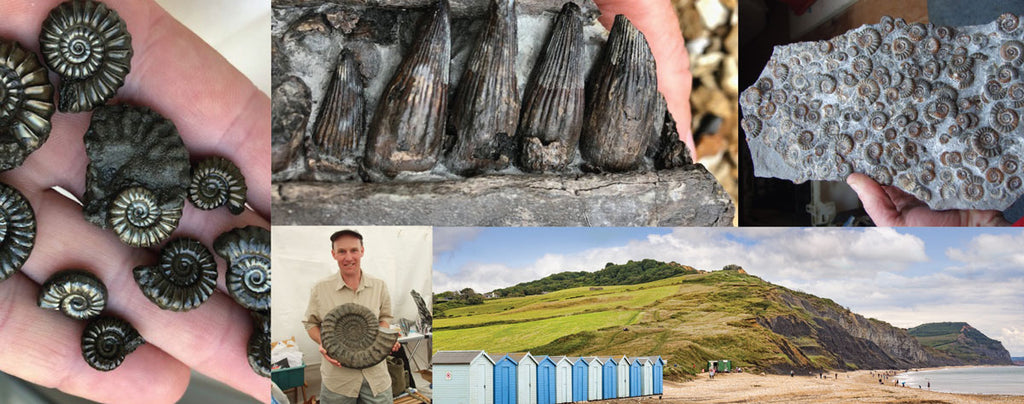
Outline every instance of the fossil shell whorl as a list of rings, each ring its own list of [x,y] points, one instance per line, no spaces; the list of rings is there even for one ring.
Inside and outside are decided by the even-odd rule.
[[[396,332],[379,328],[378,318],[366,307],[353,303],[347,303],[334,308],[326,315],[321,323],[321,338],[322,344],[329,356],[348,368],[361,369],[369,367],[381,362],[390,352],[398,337]]]
[[[418,172],[432,169],[436,164],[443,145],[451,48],[451,35],[448,0],[440,0],[417,43],[398,68],[393,78],[382,94],[368,132],[363,164],[367,175],[371,180],[382,180],[396,176],[399,172],[406,171]]]
[[[654,59],[644,35],[624,16],[618,14],[588,86],[586,116],[581,137],[580,150],[589,167],[601,171],[625,171],[638,168],[655,130],[660,129],[664,115],[652,116],[659,98]]]
[[[180,220],[184,200],[169,209],[160,205],[154,193],[143,187],[131,187],[121,192],[112,202],[108,217],[113,230],[124,243],[136,247],[148,247],[158,244],[170,236]]]
[[[486,170],[499,170],[508,166],[515,158],[516,150],[515,137],[520,111],[518,85],[516,76],[517,36],[517,23],[515,9],[515,0],[491,0],[490,17],[460,79],[451,106],[447,128],[449,135],[455,142],[446,155],[446,165],[452,172],[462,175],[474,175]]]
[[[114,369],[122,363],[126,356],[146,342],[129,323],[116,317],[101,316],[90,321],[84,329],[81,341],[82,354],[86,362],[95,369],[102,371],[109,371]]]
[[[33,249],[36,232],[36,222],[31,205],[19,191],[12,186],[0,182],[0,282],[5,280],[22,267]]]
[[[319,109],[315,126],[311,137],[306,140],[307,155],[310,165],[315,167],[345,164],[345,160],[356,160],[362,156],[363,146],[365,101],[363,95],[363,84],[354,53],[344,48],[338,57],[326,93]]]
[[[585,99],[584,66],[582,55],[583,43],[582,22],[579,6],[567,1],[556,19],[551,35],[543,52],[538,58],[525,91],[518,130],[522,144],[520,149],[519,166],[526,171],[535,172],[564,170],[575,157],[583,123]]]
[[[171,229],[175,227],[186,197],[190,179],[189,155],[173,123],[147,108],[118,105],[98,107],[92,114],[92,120],[84,139],[89,162],[86,175],[86,189],[82,199],[84,216],[89,221],[103,228],[113,229],[115,220],[109,216],[115,209],[115,198],[129,196],[121,194],[130,188],[145,188],[152,196],[152,200],[161,213],[161,220],[156,222]],[[138,243],[151,245],[167,237],[159,236],[157,241],[151,236],[145,236]],[[119,223],[126,226],[130,224],[121,219]],[[122,235],[123,240],[133,238]],[[171,233],[165,229],[161,233]]]
[[[260,376],[267,377],[271,377],[270,350],[270,318],[269,313],[253,311],[249,313],[251,314],[254,324],[252,333],[248,341],[247,350],[247,358],[251,368]]]
[[[91,110],[109,100],[124,83],[125,78],[129,72],[132,55],[131,38],[125,23],[116,12],[102,3],[89,0],[72,0],[63,3],[52,10],[43,24],[40,34],[40,48],[47,65],[61,76],[59,106],[61,112],[79,112]]]
[[[134,278],[145,296],[160,308],[175,311],[186,311],[196,308],[208,299],[216,289],[217,279],[217,265],[210,251],[197,240],[186,238],[179,238],[168,242],[161,250],[156,266],[140,266],[133,269]]]
[[[241,305],[251,310],[268,310],[270,306],[271,274],[271,265],[270,256],[271,250],[269,230],[254,226],[248,226],[241,228],[237,228],[222,234],[214,241],[214,251],[227,261],[226,284],[229,294]]]
[[[50,119],[54,113],[53,96],[53,87],[49,80],[47,71],[38,60],[35,54],[22,47],[16,42],[0,38],[0,171],[20,166],[29,154],[39,148],[48,138],[51,128]]]
[[[103,282],[90,272],[79,270],[64,270],[54,274],[43,283],[37,302],[40,308],[58,310],[69,317],[81,320],[88,319],[98,316],[106,306],[107,300],[107,290]]]
[[[230,161],[221,157],[211,157],[201,161],[193,168],[191,180],[188,192],[189,199],[197,208],[205,210],[211,210],[226,204],[231,214],[241,214],[245,209],[247,187],[243,176],[238,167]]]

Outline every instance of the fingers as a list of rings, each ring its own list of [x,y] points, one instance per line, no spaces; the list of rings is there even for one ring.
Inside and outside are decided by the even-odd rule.
[[[847,182],[858,195],[867,213],[878,226],[896,226],[900,225],[899,218],[901,214],[887,192],[876,182],[866,175],[858,173],[854,173],[847,178]]]
[[[643,33],[647,40],[657,64],[657,72],[658,88],[664,96],[669,109],[677,123],[677,128],[681,139],[686,143],[695,161],[696,155],[691,126],[690,94],[692,85],[692,75],[689,69],[689,57],[674,8],[668,0],[647,0],[638,2],[634,0],[594,0],[602,13],[598,20],[610,30],[616,14],[623,14]]]
[[[174,403],[182,396],[188,384],[190,374],[188,367],[153,345],[146,343],[129,355],[119,367],[109,372],[101,372],[90,367],[83,359],[80,342],[85,323],[65,317],[61,313],[36,307],[38,286],[24,275],[17,273],[0,284],[0,347],[0,370],[37,384],[100,402],[137,402]]]

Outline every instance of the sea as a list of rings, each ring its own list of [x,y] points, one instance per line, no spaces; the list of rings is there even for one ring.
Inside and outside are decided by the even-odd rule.
[[[933,391],[956,393],[1012,395],[1024,395],[1024,366],[987,366],[985,367],[962,367],[908,372],[897,375],[897,380],[901,382],[905,381],[908,388],[927,388],[929,382]]]

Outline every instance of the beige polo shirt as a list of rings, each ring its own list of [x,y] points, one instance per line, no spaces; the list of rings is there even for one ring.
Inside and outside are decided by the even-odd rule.
[[[382,280],[369,276],[363,270],[360,283],[356,290],[353,290],[344,283],[339,272],[335,272],[330,276],[316,283],[312,288],[309,302],[303,323],[307,330],[321,325],[322,320],[330,310],[345,303],[356,303],[368,308],[382,321],[391,323],[393,319],[391,309],[390,296],[386,285]],[[385,361],[365,369],[354,369],[335,366],[324,360],[320,367],[323,384],[332,392],[349,397],[358,397],[363,379],[367,380],[374,394],[377,395],[389,388],[391,384]]]

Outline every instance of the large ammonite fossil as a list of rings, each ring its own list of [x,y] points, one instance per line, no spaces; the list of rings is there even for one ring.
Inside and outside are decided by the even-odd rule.
[[[258,374],[264,377],[271,377],[270,358],[270,317],[268,312],[250,311],[254,324],[253,331],[249,339],[247,349],[247,355],[248,361],[252,369]]]
[[[81,320],[88,319],[98,316],[106,306],[107,300],[107,289],[101,280],[91,273],[83,270],[64,270],[54,274],[43,283],[38,299],[38,304],[40,308],[58,310],[72,318]]]
[[[123,84],[130,69],[130,61],[133,54],[130,35],[125,24],[116,11],[110,9],[103,3],[86,0],[71,0],[63,3],[52,10],[43,24],[39,39],[41,52],[47,65],[62,77],[58,108],[63,112],[79,112],[91,110],[109,100]]]
[[[39,62],[35,54],[23,48],[17,42],[0,39],[0,171],[20,166],[29,154],[40,147],[47,139],[51,129],[50,119],[54,112],[53,97],[53,88],[49,80],[47,71]]]
[[[214,241],[214,251],[228,262],[229,267],[226,272],[226,284],[229,294],[241,305],[251,310],[262,311],[269,310],[271,285],[270,236],[270,231],[256,226],[248,226],[241,228],[237,228],[222,234]]]
[[[243,212],[245,207],[247,189],[243,176],[237,166],[230,161],[220,157],[213,157],[201,161],[195,165],[192,171],[191,181],[188,192],[189,198],[196,207],[205,210],[211,210],[226,204],[230,212],[237,215]]]
[[[160,206],[155,195],[147,189],[142,187],[133,187],[124,190],[113,200],[108,215],[108,219],[116,234],[125,244],[138,247],[147,247],[155,245],[166,239],[177,226],[182,214],[183,199],[180,204],[169,209]]]
[[[126,356],[146,342],[135,329],[127,322],[115,317],[101,316],[89,322],[84,329],[81,342],[82,353],[85,360],[92,367],[101,371],[109,371],[114,369],[122,363]]]
[[[347,303],[332,309],[324,318],[321,324],[321,337],[322,345],[329,355],[347,368],[363,369],[377,364],[384,360],[391,350],[398,338],[398,333],[390,330],[380,328],[378,318],[366,307],[353,303]]]
[[[30,205],[21,193],[11,186],[0,182],[0,281],[5,280],[22,267],[33,247],[36,231],[36,224],[33,211]]]
[[[210,251],[198,241],[190,238],[178,238],[167,243],[161,250],[157,265],[136,267],[133,272],[136,281],[145,296],[162,309],[177,311],[187,311],[197,307],[207,300],[215,290],[218,276],[216,263]]]

